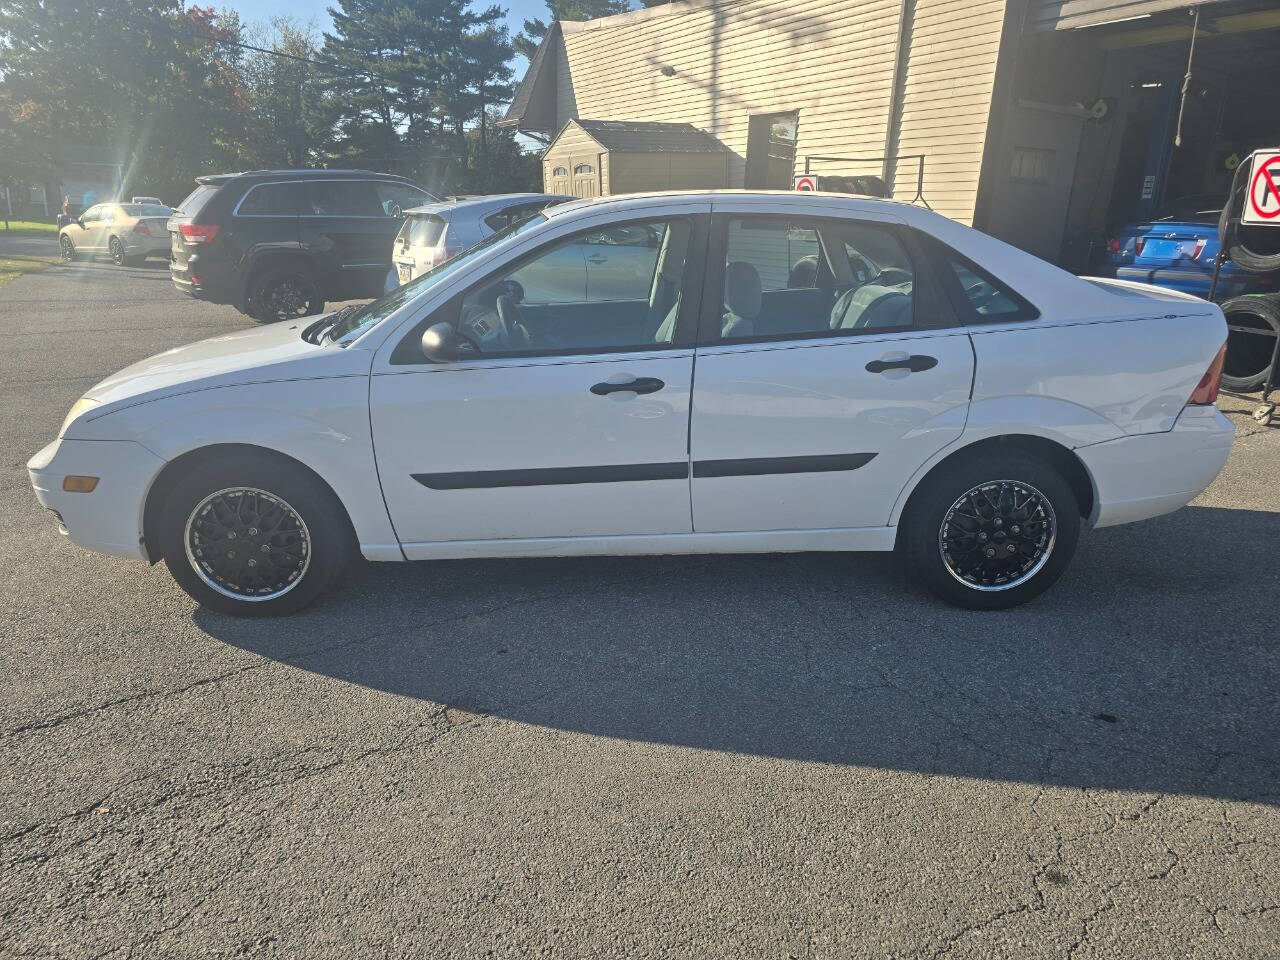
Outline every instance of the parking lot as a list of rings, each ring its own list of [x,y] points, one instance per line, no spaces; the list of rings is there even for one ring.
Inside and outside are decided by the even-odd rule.
[[[121,366],[176,345],[246,327],[239,313],[181,297],[160,262],[141,268],[63,264],[0,288],[0,484],[0,765],[0,956],[233,956],[1280,957],[1280,660],[1275,633],[1280,541],[1280,435],[1243,417],[1226,473],[1192,507],[1155,521],[1090,533],[1060,584],[1028,607],[983,615],[946,607],[915,586],[889,557],[833,554],[360,564],[341,593],[288,621],[236,621],[196,609],[163,569],[84,553],[61,537],[30,491],[25,467],[84,389]]]

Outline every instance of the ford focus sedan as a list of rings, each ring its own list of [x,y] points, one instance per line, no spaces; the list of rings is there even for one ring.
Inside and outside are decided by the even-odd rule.
[[[318,319],[217,337],[143,360],[96,385],[73,406],[57,438],[27,464],[36,494],[71,540],[88,549],[157,562],[200,604],[238,615],[295,612],[335,586],[355,552],[379,561],[531,556],[897,550],[928,587],[952,603],[971,608],[1005,608],[1037,596],[1061,575],[1085,530],[1148,518],[1180,508],[1211,483],[1227,459],[1234,427],[1214,406],[1227,330],[1219,308],[1194,297],[1120,281],[1084,280],[925,209],[879,200],[831,195],[730,192],[605,198],[555,206],[498,234],[371,304]],[[604,231],[645,235],[648,262],[598,288],[580,254],[583,239]]]

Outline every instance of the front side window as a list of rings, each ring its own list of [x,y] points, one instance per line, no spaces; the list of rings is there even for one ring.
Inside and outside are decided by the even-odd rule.
[[[314,181],[307,183],[308,209],[304,211],[313,215],[348,217],[381,217],[386,216],[372,183],[367,181],[345,180]]]
[[[270,183],[253,186],[241,200],[235,212],[237,216],[296,216],[300,213],[302,185],[293,183]]]
[[[686,218],[627,225],[557,241],[529,258],[482,281],[463,297],[457,322],[459,333],[476,353],[500,355],[568,354],[641,349],[672,344],[692,226]]]
[[[97,222],[102,218],[103,208],[100,204],[91,207],[82,214],[81,219],[85,224]]]
[[[910,327],[914,324],[914,265],[895,232],[883,225],[853,221],[792,219],[781,217],[731,218],[726,225],[725,289],[720,328],[721,340],[774,339],[852,334]]]

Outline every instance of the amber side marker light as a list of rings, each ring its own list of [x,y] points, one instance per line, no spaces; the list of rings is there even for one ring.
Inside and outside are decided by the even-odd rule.
[[[99,477],[93,476],[69,475],[64,478],[62,487],[65,492],[84,493],[92,492],[96,487],[99,481]]]

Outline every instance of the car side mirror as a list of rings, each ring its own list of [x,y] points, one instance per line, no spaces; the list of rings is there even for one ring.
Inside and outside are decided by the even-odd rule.
[[[430,326],[422,333],[421,346],[424,355],[430,362],[450,362],[457,359],[459,354],[459,338],[451,324],[447,322],[440,322]]]
[[[82,229],[85,229],[85,225],[84,221],[82,217],[77,217],[75,221],[78,226]]]

